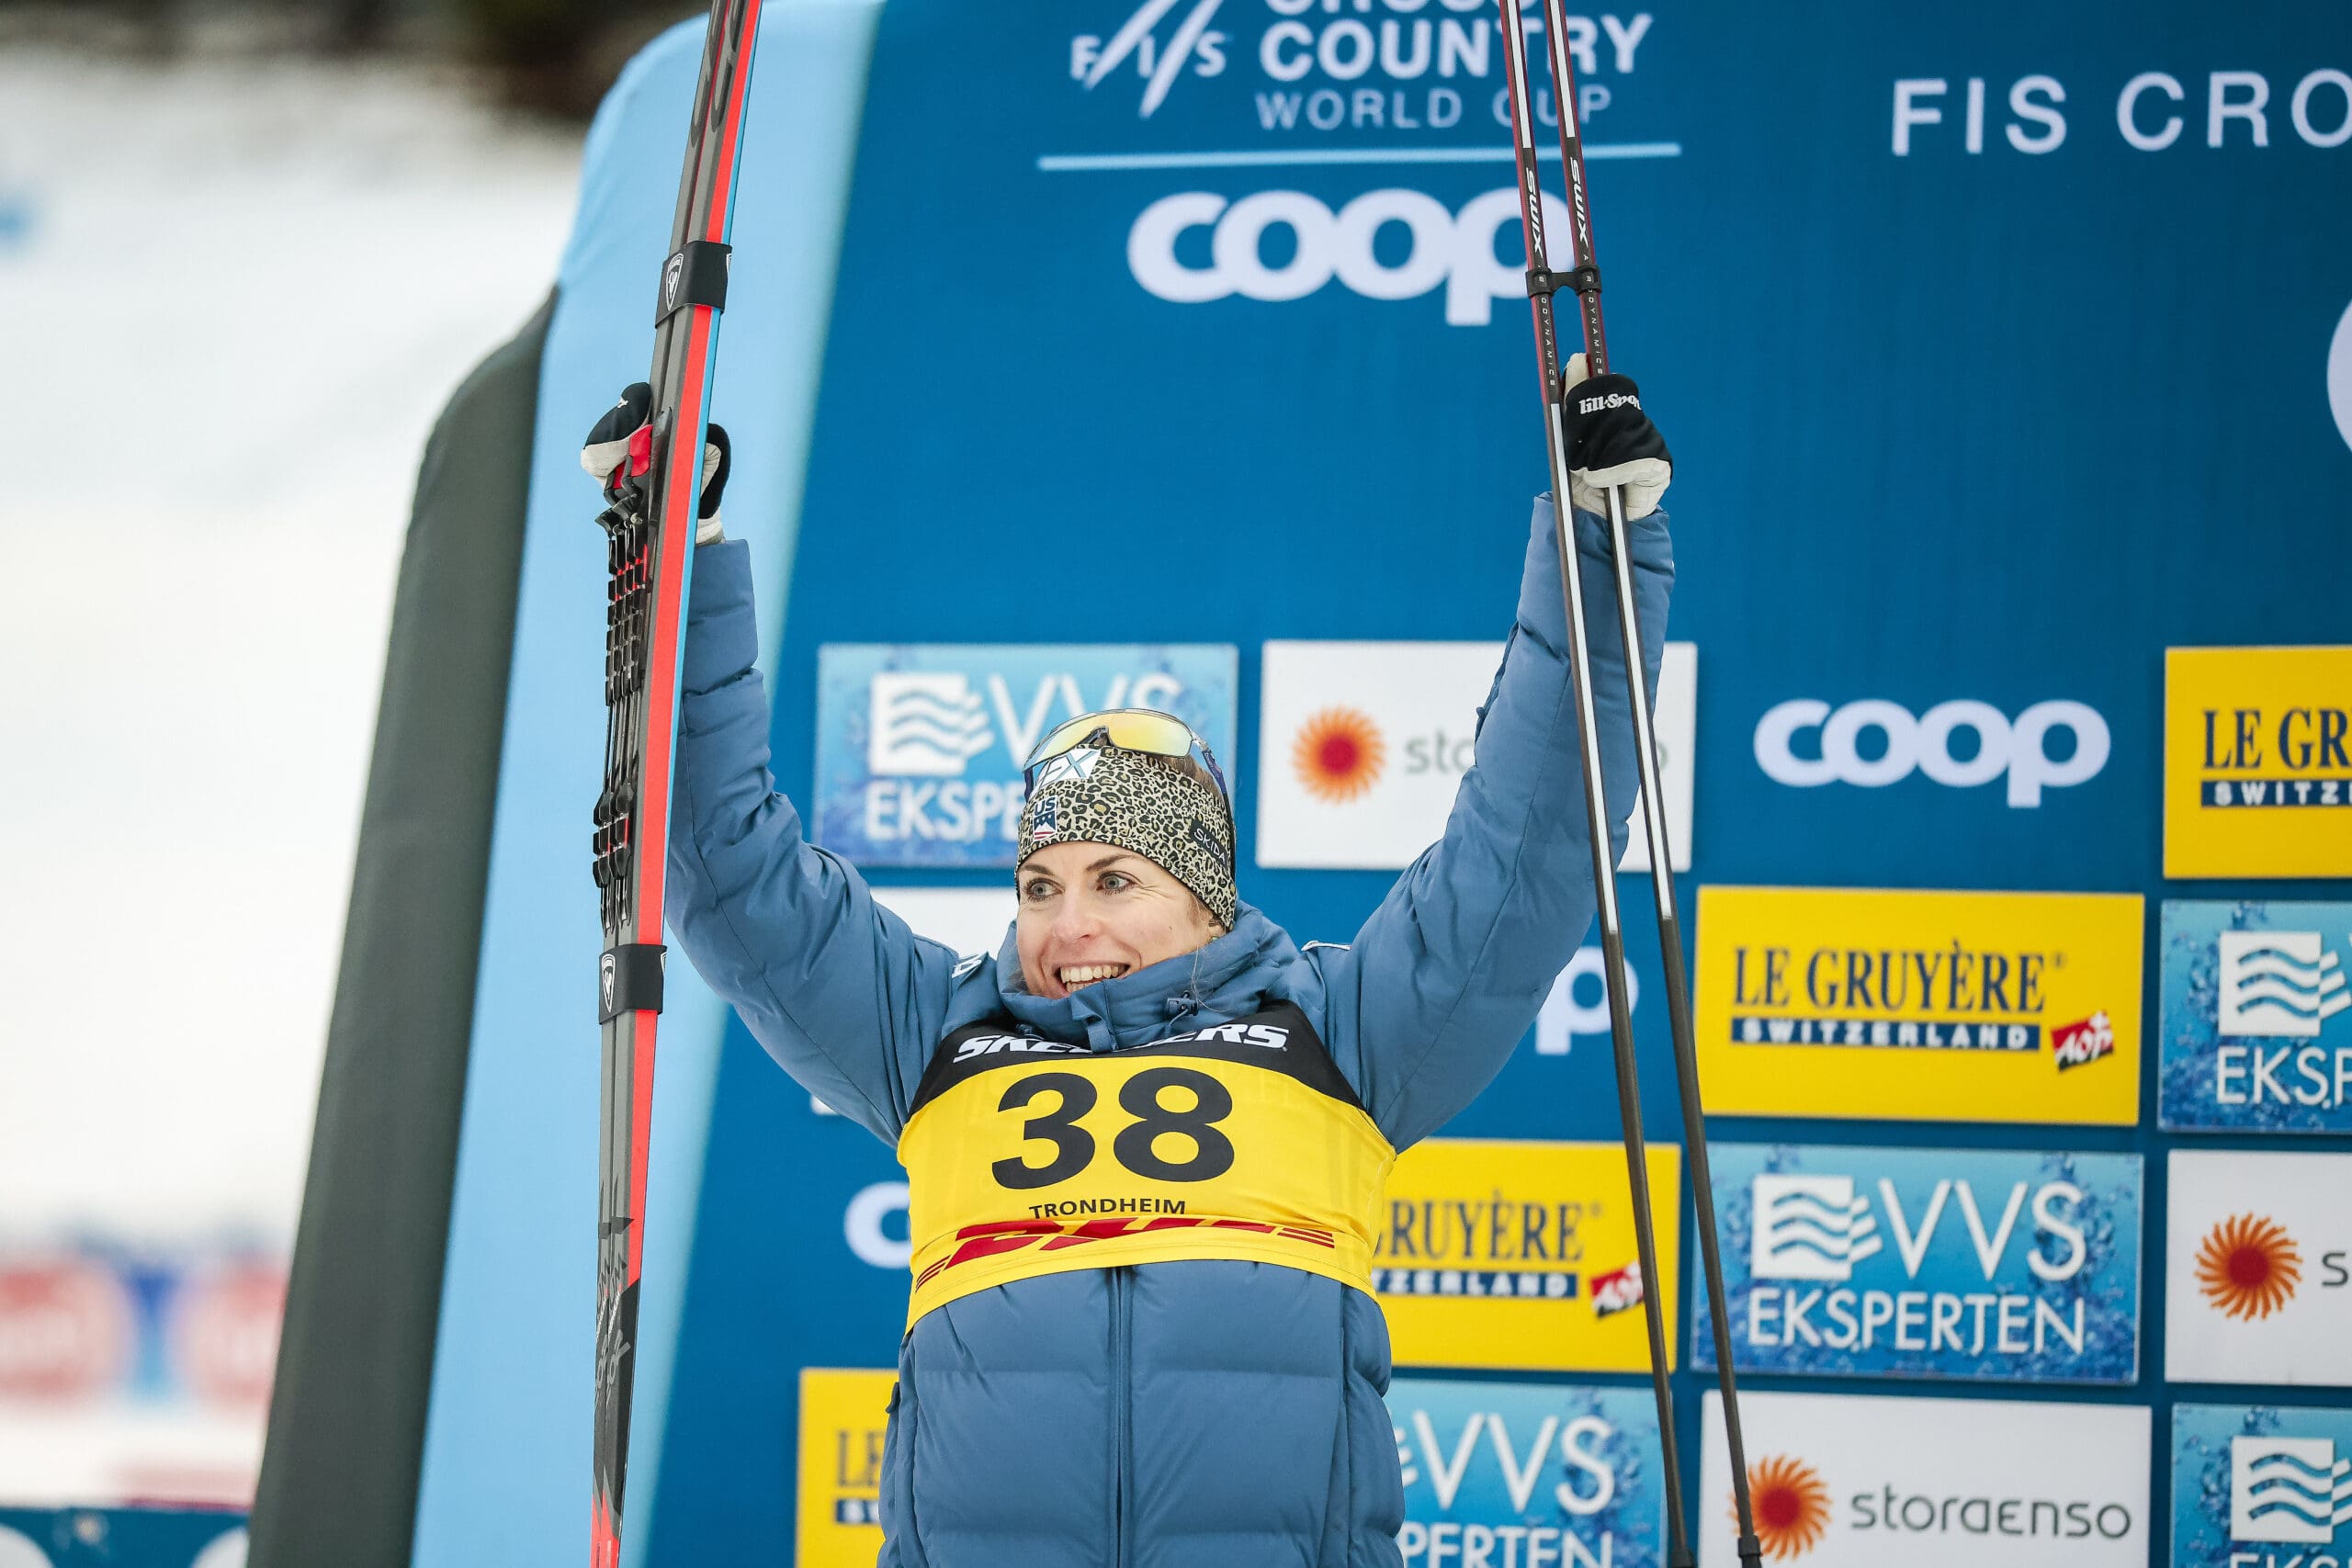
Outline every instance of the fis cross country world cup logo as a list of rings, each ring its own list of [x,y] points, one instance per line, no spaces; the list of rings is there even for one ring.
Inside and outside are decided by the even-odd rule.
[[[1655,1406],[1646,1390],[1459,1382],[1407,1376],[1395,1379],[1386,1395],[1405,1490],[1405,1521],[1396,1540],[1408,1564],[1552,1564],[1555,1568],[1657,1568],[1663,1562],[1662,1456]]]
[[[1258,863],[1272,867],[1403,869],[1442,836],[1462,779],[1475,762],[1478,708],[1487,699],[1504,650],[1502,643],[1273,641],[1264,645],[1260,741]],[[1676,870],[1690,867],[1697,654],[1692,643],[1667,644],[1654,716]],[[1647,870],[1649,859],[1637,801],[1623,869]]]
[[[2165,781],[2165,871],[2168,877],[2352,875],[2352,647],[2171,649],[2166,653]]]
[[[1710,1112],[2129,1124],[2136,1120],[2142,900],[2131,896],[1719,887],[1700,890],[1695,1026]]]
[[[1767,1562],[1806,1568],[1886,1568],[1890,1564],[1968,1568],[2144,1568],[2148,1551],[2149,1413],[2144,1407],[1752,1393],[1743,1388],[1740,1399],[1748,1457],[1747,1478],[1758,1540]],[[1704,1394],[1702,1486],[1692,1513],[1702,1568],[1736,1568],[1734,1496],[1718,1393]]]
[[[2142,1168],[2137,1155],[1727,1145],[1714,1151],[1715,1201],[1724,1230],[1726,1296],[1739,1371],[1783,1374],[2128,1383],[2137,1378]],[[1703,1305],[1692,1314],[1694,1360],[1711,1368],[1718,1361],[1710,1316]]]
[[[2352,1155],[2238,1153],[2175,1150],[2168,1158],[2165,1376],[2175,1381],[2352,1386]]]
[[[1616,1145],[1432,1139],[1408,1149],[1391,1171],[1371,1270],[1400,1366],[1638,1372],[1649,1365],[1642,1302],[1647,1286],[1637,1265],[1632,1205],[1622,1149]],[[1662,1299],[1669,1332],[1676,1311],[1679,1148],[1655,1144],[1648,1149],[1648,1172],[1657,1211]]]
[[[2352,953],[2352,904],[2248,900],[2226,902],[2166,901],[2162,909],[2160,1113],[2165,1128],[2290,1133],[2352,1133],[2352,989],[2344,964]]]
[[[2173,1561],[2177,1568],[2340,1568],[2352,1555],[2352,1412],[2342,1408],[2182,1404],[2173,1410]]]
[[[828,645],[820,649],[814,841],[861,865],[1010,867],[1017,861],[1016,831],[1024,795],[1020,772],[1031,749],[1055,724],[1086,712],[1124,706],[1156,707],[1183,717],[1228,767],[1234,747],[1238,650],[1230,645]]]
[[[1498,302],[1524,299],[1523,261],[1508,259],[1519,223],[1519,196],[1510,178],[1509,113],[1501,33],[1488,0],[1103,0],[1056,9],[1034,57],[1061,80],[1052,97],[1066,130],[1035,159],[1045,179],[1128,175],[1126,268],[1146,295],[1182,309],[1238,299],[1281,305],[1336,288],[1379,304],[1441,295],[1445,322],[1484,326]],[[1664,94],[1641,92],[1660,18],[1646,11],[1571,15],[1565,21],[1589,160],[1679,158]],[[1544,139],[1557,123],[1539,9],[1528,15],[1533,105]],[[1566,204],[1546,192],[1546,220],[1566,232]],[[1459,164],[1478,170],[1466,199]],[[1337,192],[1321,167],[1344,168]],[[1402,253],[1381,231],[1402,231]]]

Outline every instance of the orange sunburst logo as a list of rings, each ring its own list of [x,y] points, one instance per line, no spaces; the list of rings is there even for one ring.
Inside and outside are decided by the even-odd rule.
[[[1353,707],[1333,706],[1316,712],[1301,727],[1291,748],[1294,771],[1310,795],[1335,804],[1354,799],[1377,781],[1385,761],[1385,742],[1372,717]]]
[[[2299,1247],[2282,1226],[2264,1216],[2243,1214],[2223,1221],[2206,1235],[2196,1258],[2195,1272],[2201,1292],[2217,1308],[2232,1318],[2260,1319],[2281,1308],[2293,1295],[2301,1277]]]
[[[1830,1503],[1829,1492],[1814,1466],[1787,1456],[1769,1456],[1749,1466],[1748,1478],[1755,1528],[1764,1556],[1780,1562],[1793,1558],[1817,1545],[1829,1523]]]

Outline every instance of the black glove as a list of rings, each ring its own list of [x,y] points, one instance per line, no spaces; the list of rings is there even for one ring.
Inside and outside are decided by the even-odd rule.
[[[650,465],[652,434],[650,426],[651,393],[649,384],[639,382],[626,388],[616,404],[603,414],[590,433],[581,453],[582,467],[601,484],[608,500],[617,499],[625,479],[643,475]],[[731,467],[730,442],[722,425],[707,423],[702,468],[696,544],[707,544],[724,537],[719,514],[721,496]]]
[[[1627,519],[1642,518],[1656,510],[1671,477],[1671,456],[1663,439],[1641,406],[1638,388],[1630,378],[1614,373],[1589,378],[1585,355],[1572,355],[1566,367],[1564,423],[1568,440],[1573,506],[1606,515],[1605,491],[1622,486]]]

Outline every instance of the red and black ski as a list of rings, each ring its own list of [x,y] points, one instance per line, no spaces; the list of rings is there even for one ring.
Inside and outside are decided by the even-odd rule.
[[[634,441],[613,502],[598,519],[608,534],[610,574],[605,682],[607,722],[605,773],[594,813],[594,862],[604,941],[598,971],[603,1071],[593,1453],[592,1568],[617,1568],[631,1406],[656,1040],[662,1000],[664,864],[685,610],[718,319],[726,294],[734,190],[761,0],[713,0],[668,254],[658,283],[649,423]]]

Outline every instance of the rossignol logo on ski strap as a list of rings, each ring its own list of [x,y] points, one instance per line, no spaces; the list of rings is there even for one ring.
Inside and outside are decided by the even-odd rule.
[[[699,305],[720,310],[724,308],[731,263],[731,247],[725,243],[692,239],[666,260],[662,270],[655,319],[657,326],[680,309]]]

